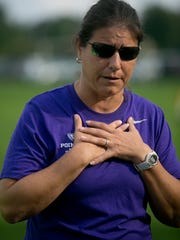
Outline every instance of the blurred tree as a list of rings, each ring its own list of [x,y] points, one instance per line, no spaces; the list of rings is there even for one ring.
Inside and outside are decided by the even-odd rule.
[[[40,52],[41,54],[59,55],[63,56],[66,55],[72,55],[74,51],[73,44],[72,40],[74,35],[78,30],[79,26],[79,20],[70,18],[62,18],[44,22],[36,25],[32,27],[30,26],[16,25],[18,24],[10,23],[8,22],[2,8],[0,8],[0,31],[1,35],[0,42],[0,57],[23,58],[30,54]]]
[[[27,35],[27,31],[25,27],[22,27],[11,24],[6,21],[6,18],[4,14],[3,9],[0,8],[0,31],[1,35],[0,40],[0,57],[5,57],[9,56],[14,57],[21,57],[26,55],[28,51],[29,52],[32,51],[33,47],[33,46],[32,42],[28,40]]]
[[[69,17],[55,19],[48,21],[43,22],[34,26],[20,25],[20,26],[13,23],[7,22],[2,8],[0,8],[0,31],[1,35],[0,42],[0,56],[9,56],[17,58],[17,57],[21,58],[31,54],[35,52],[39,52],[42,54],[47,54],[57,56],[65,56],[74,54],[73,41],[73,37],[79,29],[80,20],[76,18],[67,18]],[[152,6],[145,10],[144,14],[142,19],[145,32],[157,45],[159,49],[169,48],[180,49],[180,30],[179,32],[180,15],[178,12],[174,12],[157,6]]]
[[[50,53],[54,55],[72,55],[73,51],[73,43],[72,41],[74,36],[78,30],[80,23],[79,19],[67,18],[62,18],[51,21],[48,21],[43,23],[36,26],[32,31],[37,43],[37,48],[41,51],[49,52]]]
[[[158,6],[152,6],[145,10],[144,14],[143,15],[143,22],[144,30],[148,37],[149,37],[155,41],[158,47],[159,48],[163,49],[164,48],[175,48],[180,49],[180,33],[179,29],[180,17],[180,12],[175,12],[168,9],[165,9]]]

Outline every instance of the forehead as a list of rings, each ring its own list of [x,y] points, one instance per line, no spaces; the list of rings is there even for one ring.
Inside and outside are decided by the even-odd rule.
[[[99,41],[107,43],[116,44],[124,44],[122,43],[131,44],[137,44],[138,41],[137,40],[131,32],[127,28],[123,26],[116,25],[111,27],[106,27],[95,30],[91,39],[91,41]]]

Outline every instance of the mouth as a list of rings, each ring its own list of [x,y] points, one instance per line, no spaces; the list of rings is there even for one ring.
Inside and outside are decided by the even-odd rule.
[[[103,76],[103,78],[109,80],[109,81],[113,81],[122,80],[122,78],[109,76]]]

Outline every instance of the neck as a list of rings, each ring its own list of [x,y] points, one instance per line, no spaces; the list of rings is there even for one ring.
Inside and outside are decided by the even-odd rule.
[[[82,87],[78,80],[74,85],[75,89],[76,92],[80,99],[91,109],[96,112],[103,113],[110,113],[115,111],[120,107],[123,102],[124,98],[124,89],[117,93],[108,95],[107,96],[103,95],[100,95],[95,92],[88,90],[90,91],[85,91]]]

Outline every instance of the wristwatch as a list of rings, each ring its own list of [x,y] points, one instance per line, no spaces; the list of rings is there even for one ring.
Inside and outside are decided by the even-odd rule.
[[[157,164],[159,159],[159,158],[156,152],[154,151],[150,152],[152,153],[147,154],[144,161],[138,164],[134,164],[134,166],[138,172],[140,172],[151,168]]]

